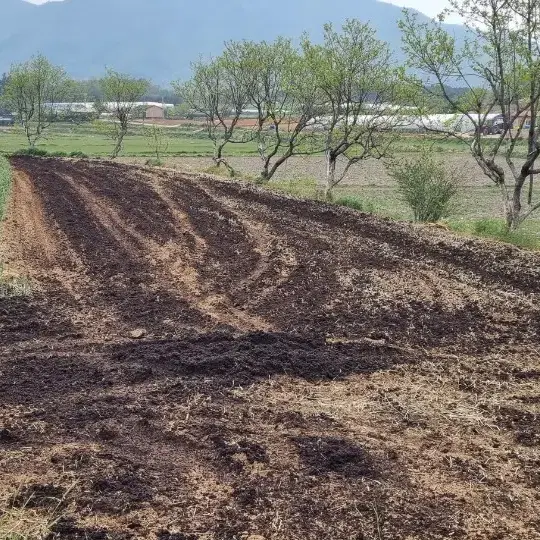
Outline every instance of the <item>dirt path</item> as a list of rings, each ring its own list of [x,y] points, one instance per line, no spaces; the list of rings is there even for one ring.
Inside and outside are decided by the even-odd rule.
[[[251,540],[327,539],[539,539],[540,429],[538,333],[539,329],[540,257],[508,247],[466,240],[337,208],[278,196],[236,183],[102,162],[18,158],[13,161],[17,176],[1,249],[9,273],[29,277],[36,291],[31,298],[0,300],[0,532],[60,516],[49,538],[127,538]],[[142,340],[129,339],[134,329],[144,329]]]

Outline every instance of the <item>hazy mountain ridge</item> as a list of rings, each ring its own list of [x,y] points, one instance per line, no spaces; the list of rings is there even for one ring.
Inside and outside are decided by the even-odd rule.
[[[148,77],[161,83],[188,76],[190,62],[202,55],[219,54],[226,39],[272,39],[280,35],[297,38],[306,30],[316,39],[321,33],[324,22],[342,23],[346,18],[356,18],[372,24],[377,30],[381,39],[388,41],[399,57],[401,44],[397,22],[401,16],[401,8],[375,0],[333,0],[330,9],[328,0],[276,0],[271,9],[252,0],[200,0],[196,3],[186,0],[69,0],[38,6],[19,0],[2,0],[2,16],[9,23],[0,27],[0,72],[7,71],[12,63],[25,60],[37,52],[43,53],[56,63],[63,65],[73,77],[86,78],[101,74],[106,66],[137,75]],[[452,29],[458,36],[464,32],[462,27],[453,25]]]

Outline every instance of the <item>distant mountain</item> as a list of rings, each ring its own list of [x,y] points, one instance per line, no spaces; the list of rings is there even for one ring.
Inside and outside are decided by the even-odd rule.
[[[377,29],[380,38],[386,40],[399,56],[401,49],[400,34],[397,23],[401,16],[401,8],[376,0],[276,0],[270,3],[257,0],[117,0],[68,0],[36,6],[21,0],[1,0],[0,11],[3,23],[0,27],[0,73],[8,70],[11,64],[23,61],[39,51],[56,63],[62,65],[75,78],[87,78],[101,74],[106,66],[135,75],[148,77],[161,84],[189,76],[189,63],[201,56],[219,54],[226,39],[272,39],[280,35],[296,38],[306,31],[315,39],[320,38],[324,22],[342,23],[346,18],[356,18],[370,23]],[[451,30],[459,37],[465,33],[462,26],[452,26]]]

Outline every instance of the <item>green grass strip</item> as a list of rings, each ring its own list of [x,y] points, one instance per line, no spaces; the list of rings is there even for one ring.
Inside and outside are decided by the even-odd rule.
[[[540,250],[540,236],[536,228],[530,221],[525,223],[521,228],[515,231],[509,231],[505,225],[504,220],[495,218],[485,218],[476,220],[449,221],[448,224],[452,230],[472,236],[495,240],[506,243],[511,244],[524,249],[535,250]]]
[[[4,157],[0,155],[0,221],[4,219],[7,207],[8,200],[11,192],[12,180],[12,172],[10,164],[8,160]]]

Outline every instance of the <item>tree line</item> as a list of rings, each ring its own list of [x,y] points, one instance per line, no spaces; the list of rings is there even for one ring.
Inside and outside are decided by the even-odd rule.
[[[457,139],[467,145],[481,172],[499,187],[507,228],[516,228],[540,206],[534,199],[534,181],[540,170],[537,164],[540,153],[537,118],[540,98],[540,0],[450,0],[451,11],[460,15],[469,32],[462,44],[442,27],[444,16],[429,23],[421,22],[413,11],[405,10],[400,25],[407,62],[399,66],[387,44],[377,38],[374,28],[357,20],[348,20],[340,29],[326,24],[322,41],[315,43],[305,34],[296,47],[290,39],[279,38],[272,42],[228,42],[218,57],[193,63],[191,80],[171,83],[178,102],[204,119],[207,134],[213,143],[215,164],[234,172],[227,159],[227,147],[248,141],[255,143],[260,160],[259,182],[269,182],[289,157],[319,153],[326,157],[325,183],[321,188],[327,198],[352,167],[363,160],[390,158],[401,130],[412,122],[426,131]],[[39,56],[12,69],[3,83],[3,98],[12,104],[32,146],[47,128],[52,104],[73,96],[73,84],[63,70]],[[95,82],[100,103],[107,103],[112,120],[113,158],[120,152],[134,106],[149,89],[150,82],[111,71]],[[473,128],[466,134],[455,128],[455,122],[435,125],[428,121],[431,114],[449,111],[468,121]],[[487,128],[495,113],[502,118],[499,134],[486,136]],[[248,108],[255,118],[253,129],[242,128],[241,118]],[[457,86],[467,91],[450,91]]]
[[[174,88],[186,103],[206,119],[208,134],[214,144],[215,164],[229,166],[222,152],[227,145],[245,141],[246,137],[255,142],[261,159],[260,182],[268,182],[291,156],[318,153],[326,155],[326,182],[322,190],[328,198],[334,187],[344,178],[351,166],[368,158],[380,159],[387,156],[408,101],[406,80],[403,69],[396,66],[387,44],[377,39],[374,29],[358,20],[348,20],[339,31],[329,24],[325,26],[323,43],[313,43],[307,35],[302,37],[300,47],[293,47],[291,40],[280,38],[273,42],[229,42],[220,56],[209,61],[199,61],[193,65],[193,78],[185,83],[173,83]],[[250,133],[236,129],[240,118],[247,106],[253,108],[256,127]],[[339,170],[338,161],[345,162]]]

